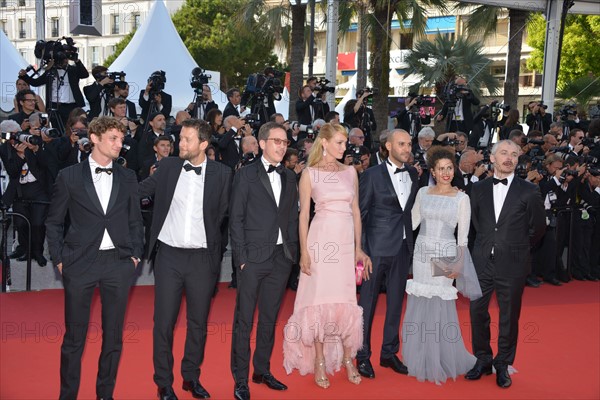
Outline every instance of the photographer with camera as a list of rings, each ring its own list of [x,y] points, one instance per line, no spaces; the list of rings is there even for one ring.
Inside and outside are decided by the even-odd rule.
[[[148,79],[146,89],[140,92],[139,103],[142,110],[141,115],[145,123],[148,123],[147,119],[149,115],[157,112],[162,114],[166,121],[170,116],[172,105],[172,97],[164,91],[166,80],[166,73],[163,71],[154,71]]]
[[[499,133],[500,140],[508,139],[510,132],[514,130],[519,130],[523,131],[523,127],[519,123],[520,115],[518,109],[510,109],[508,112],[508,116],[505,116],[505,120]]]
[[[87,113],[90,120],[101,115],[104,116],[108,115],[109,110],[108,103],[114,96],[115,78],[122,80],[125,74],[121,72],[117,75],[113,74],[109,76],[108,69],[105,67],[100,65],[92,68],[92,75],[96,81],[82,89],[90,106],[90,111]]]
[[[29,132],[30,126],[29,117],[36,111],[35,106],[37,102],[37,98],[35,94],[32,90],[26,89],[17,93],[16,98],[20,106],[20,111],[14,114],[9,115],[8,119],[16,121],[20,126],[20,131],[25,132],[25,133]]]
[[[165,117],[162,113],[156,112],[149,115],[147,122],[148,128],[140,137],[138,145],[137,159],[138,165],[143,165],[148,160],[154,158],[154,142],[156,138],[165,135],[166,123]]]
[[[143,165],[140,161],[138,157],[139,152],[138,147],[138,143],[135,139],[134,136],[139,127],[139,121],[133,121],[125,116],[127,108],[125,100],[121,98],[113,98],[108,104],[109,110],[113,117],[123,124],[126,128],[126,130],[120,156],[121,158],[116,161],[119,162],[124,159],[126,167],[134,171],[139,177],[140,171],[140,167]],[[162,125],[156,128],[160,132]]]
[[[49,124],[48,114],[43,114],[36,112],[29,117],[30,129],[30,134],[41,137],[42,141],[39,146],[39,149],[37,154],[38,158],[43,158],[43,162],[47,167],[48,193],[51,193],[52,187],[60,169],[60,154],[64,152],[68,147],[68,140],[66,136],[60,134],[58,130],[48,126]]]
[[[344,108],[344,123],[348,124],[351,128],[360,128],[363,132],[365,136],[364,145],[370,149],[372,145],[372,134],[377,131],[377,126],[372,108],[368,104],[368,99],[377,93],[377,89],[366,88],[357,91],[356,95],[357,99],[348,101]]]
[[[529,112],[526,117],[526,123],[529,127],[530,130],[538,130],[545,134],[549,132],[552,121],[552,114],[546,112],[547,106],[541,101],[530,101],[528,105]]]
[[[466,79],[462,77],[457,77],[452,84],[449,85],[444,94],[446,100],[442,109],[436,118],[437,122],[447,119],[446,128],[445,132],[453,132],[460,131],[468,133],[472,131],[474,121],[472,111],[472,106],[478,106],[480,101],[468,86]]]
[[[203,84],[202,87],[201,95],[197,96],[196,101],[190,103],[185,110],[187,112],[194,118],[203,120],[207,120],[208,112],[214,109],[218,109],[218,105],[214,101],[212,97],[211,89],[207,84]]]
[[[305,84],[299,91],[299,98],[296,102],[295,107],[299,123],[305,125],[311,125],[315,118],[315,108],[313,104],[316,97],[315,96],[310,86]]]
[[[108,102],[107,107],[107,111],[127,128],[126,135],[132,138],[135,138],[137,132],[141,125],[141,121],[136,119],[127,117],[127,104],[126,100],[120,97],[115,97]]]
[[[15,226],[19,243],[18,249],[9,256],[20,261],[27,261],[29,251],[33,259],[42,267],[46,265],[47,261],[43,255],[43,250],[45,235],[44,223],[46,218],[49,199],[49,183],[47,159],[40,151],[43,142],[40,136],[40,132],[36,127],[30,135],[21,133],[19,124],[12,120],[5,120],[0,125],[0,131],[10,134],[10,138],[0,145],[0,158],[9,177],[9,182],[2,198],[3,203],[8,207],[12,206],[13,212],[24,215],[27,219],[15,218]],[[31,233],[31,247],[28,247],[29,233]]]
[[[229,89],[226,93],[228,100],[228,102],[225,107],[223,113],[223,119],[227,118],[228,116],[233,115],[239,118],[246,111],[245,107],[241,105],[241,93],[239,89],[234,87],[234,88]]]
[[[131,119],[134,120],[138,119],[136,105],[128,99],[129,93],[130,88],[128,83],[124,81],[116,81],[114,88],[114,98],[122,98],[126,103],[126,116]]]
[[[600,243],[600,170],[597,166],[594,168],[590,168],[584,177],[584,181],[580,188],[581,203],[589,216],[589,222],[585,232],[582,232],[581,239],[581,247],[587,254],[587,264],[589,267],[585,272],[590,279],[588,280],[597,281],[600,277],[600,246],[597,245]]]
[[[568,141],[569,140],[568,146],[569,148],[568,156],[576,156],[587,155],[590,151],[589,147],[585,146],[583,142],[585,137],[584,131],[578,128],[570,130]]]
[[[45,65],[43,74],[36,78],[29,76],[26,70],[19,70],[19,77],[32,86],[38,87],[46,84],[46,103],[48,110],[56,111],[57,116],[50,112],[51,123],[62,130],[68,120],[70,112],[77,107],[85,107],[84,98],[79,86],[79,80],[89,78],[89,73],[78,57],[78,51],[71,38],[64,38],[58,41],[38,41],[34,51],[36,58],[40,58]]]
[[[326,97],[327,93],[335,93],[335,87],[327,85],[331,82],[324,78],[319,79],[313,76],[308,78],[306,84],[310,87],[315,99],[312,105],[314,112],[314,116],[313,121],[316,119],[325,119],[326,115],[330,112],[330,108]]]
[[[88,157],[92,149],[92,145],[89,139],[88,130],[88,119],[84,116],[80,116],[78,117],[70,118],[66,125],[66,137],[68,138],[67,149],[59,154],[59,159],[61,162],[60,169],[85,161]]]
[[[241,141],[244,136],[252,136],[252,131],[245,123],[244,119],[231,115],[224,119],[223,123],[227,132],[220,138],[218,145],[221,156],[221,162],[234,169],[244,154],[241,148]]]
[[[397,122],[396,129],[401,129],[407,131],[413,138],[417,137],[418,133],[423,125],[428,125],[431,121],[431,117],[425,113],[421,114],[420,107],[432,104],[430,98],[415,94],[417,93],[410,92],[404,101],[404,108],[396,115]]]
[[[273,67],[266,67],[262,74],[258,73],[252,74],[248,77],[246,88],[242,96],[241,104],[246,105],[250,102],[250,107],[252,114],[258,115],[257,124],[256,129],[270,120],[271,116],[276,112],[274,101],[279,101],[283,92],[283,87],[280,78],[284,76],[282,72],[277,70]]]

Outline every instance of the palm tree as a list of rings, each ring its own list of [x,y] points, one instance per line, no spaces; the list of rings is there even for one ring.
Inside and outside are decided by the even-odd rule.
[[[600,80],[592,75],[581,77],[560,86],[557,92],[557,97],[567,101],[574,101],[577,105],[579,116],[584,112],[587,114],[592,99],[600,92]]]
[[[371,49],[370,69],[369,74],[373,85],[381,89],[380,94],[373,97],[373,109],[377,125],[383,130],[387,127],[389,108],[388,102],[389,86],[389,55],[391,40],[391,25],[394,14],[398,17],[401,28],[407,28],[403,22],[410,20],[410,28],[416,37],[424,35],[427,22],[426,7],[437,7],[442,13],[446,11],[445,0],[368,0],[372,14],[370,49]]]
[[[506,66],[506,79],[504,85],[504,103],[509,104],[511,108],[517,108],[519,89],[520,62],[523,37],[526,25],[532,14],[530,11],[510,8],[508,10],[509,25],[507,57]],[[496,32],[497,24],[500,15],[504,9],[487,5],[479,5],[473,9],[469,16],[466,26],[468,32],[474,34],[482,34],[486,37]],[[464,9],[473,6],[468,4],[458,4],[457,9]]]
[[[246,29],[257,21],[262,26],[266,27],[271,34],[270,39],[288,49],[288,65],[290,65],[290,96],[289,119],[296,119],[295,102],[292,100],[302,85],[303,79],[303,65],[305,53],[305,32],[307,4],[302,4],[300,0],[282,0],[279,4],[270,5],[264,0],[248,0],[245,6],[240,9],[237,19],[240,29]]]
[[[419,85],[434,87],[438,97],[442,94],[446,85],[458,75],[464,76],[468,80],[473,91],[477,98],[481,96],[481,88],[485,87],[492,95],[497,93],[499,86],[499,82],[491,73],[488,67],[491,60],[482,54],[483,46],[481,42],[473,42],[463,36],[453,39],[437,33],[433,41],[423,40],[416,43],[413,50],[404,60],[409,66],[406,74],[418,74],[422,76],[422,80]],[[411,91],[417,91],[418,87],[411,87]]]

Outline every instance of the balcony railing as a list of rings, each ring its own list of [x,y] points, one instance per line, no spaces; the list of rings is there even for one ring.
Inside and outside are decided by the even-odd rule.
[[[19,33],[19,38],[21,39],[25,39],[26,37],[26,31],[24,30],[20,30]]]

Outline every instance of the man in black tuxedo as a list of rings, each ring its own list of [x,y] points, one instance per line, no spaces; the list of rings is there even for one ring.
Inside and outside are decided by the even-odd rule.
[[[530,248],[540,242],[545,230],[545,212],[538,187],[514,175],[520,151],[519,146],[508,140],[501,140],[494,145],[491,152],[491,160],[494,164],[494,177],[475,183],[471,189],[472,225],[475,230],[475,241],[473,255],[473,260],[483,295],[480,299],[471,301],[470,310],[472,329],[472,344],[474,355],[478,358],[475,366],[465,375],[465,379],[474,380],[478,379],[484,374],[491,375],[493,365],[496,370],[497,385],[507,389],[512,383],[507,367],[514,363],[518,338],[518,327],[523,289],[528,275],[531,269]],[[489,304],[493,290],[496,291],[499,309],[499,324],[498,351],[494,359],[490,342],[490,325]]]
[[[388,289],[386,297],[387,304],[380,361],[380,365],[402,374],[408,374],[406,366],[400,361],[396,354],[399,350],[399,330],[404,294],[413,244],[411,210],[419,187],[416,169],[408,164],[411,151],[411,137],[406,131],[397,129],[390,132],[386,144],[389,155],[386,161],[365,171],[360,177],[359,198],[363,230],[363,249],[371,258],[373,265],[369,280],[363,282],[358,304],[363,308],[363,327],[364,333],[363,348],[356,354],[359,373],[366,378],[374,378],[375,374],[370,359],[372,354],[371,343],[371,330],[380,288],[384,279]]]
[[[448,125],[448,121],[447,123],[448,128],[445,132],[452,132],[461,131],[469,134],[473,127],[473,121],[472,106],[478,106],[481,102],[468,87],[466,79],[462,77],[457,77],[454,82],[456,86],[456,95],[457,99],[454,109],[454,114],[449,116],[450,111],[449,102],[446,102],[437,118],[437,121],[441,121],[448,117],[452,118]]]
[[[240,105],[241,101],[241,94],[239,88],[231,88],[226,93],[228,100],[228,102],[224,109],[223,114],[223,119],[227,118],[228,116],[233,115],[237,117],[241,117],[241,113],[245,111],[245,107]]]
[[[245,125],[244,120],[232,115],[224,119],[223,124],[227,131],[218,141],[219,152],[221,156],[221,161],[226,165],[233,169],[234,169],[243,156],[240,146],[241,138],[247,135],[251,135],[251,130]]]
[[[38,87],[46,84],[46,103],[48,111],[51,109],[56,110],[63,126],[66,126],[69,115],[72,110],[78,107],[85,107],[84,97],[79,86],[79,80],[89,78],[89,73],[83,64],[78,58],[72,65],[68,59],[64,59],[56,62],[52,59],[42,75],[36,78],[30,77],[25,70],[19,70],[19,77],[32,86]],[[51,120],[53,126],[59,126],[56,120]]]
[[[150,240],[148,248],[149,259],[154,258],[155,284],[155,296],[153,342],[154,380],[158,388],[158,397],[163,400],[177,400],[173,387],[173,332],[177,319],[184,289],[186,294],[187,328],[185,348],[181,366],[184,390],[190,391],[195,398],[210,398],[209,394],[199,382],[200,366],[203,362],[207,331],[207,322],[213,291],[219,275],[221,245],[220,225],[227,212],[231,179],[231,170],[223,165],[207,159],[204,151],[210,142],[210,127],[205,121],[190,119],[182,122],[179,157],[164,158],[154,173],[140,184],[140,197],[154,196],[154,204]]]
[[[115,96],[110,85],[114,85],[114,80],[107,76],[108,69],[104,66],[98,65],[92,69],[92,75],[96,81],[82,89],[90,107],[90,111],[87,113],[90,120],[101,115],[109,115],[109,111],[108,102]]]
[[[482,155],[473,150],[467,150],[461,154],[458,166],[460,167],[455,170],[455,176],[451,184],[463,191],[468,195],[470,195],[472,186],[473,184],[486,177],[487,166],[479,162],[483,159]]]
[[[237,295],[233,326],[231,369],[235,382],[234,397],[239,400],[251,399],[248,383],[250,356],[250,339],[255,309],[258,302],[258,320],[256,346],[253,358],[254,371],[251,380],[256,383],[264,383],[270,388],[276,390],[286,390],[287,386],[275,379],[270,371],[270,359],[272,353],[277,316],[293,262],[297,262],[298,238],[298,195],[295,173],[281,165],[288,143],[285,127],[269,121],[260,128],[258,138],[263,154],[260,160],[240,169],[235,176],[232,189],[230,209],[230,233],[234,258],[237,262]]]
[[[91,156],[87,160],[62,170],[58,175],[46,224],[48,240],[52,261],[62,275],[65,293],[65,323],[66,329],[61,350],[61,382],[60,399],[76,399],[80,383],[81,361],[88,328],[91,303],[95,287],[99,284],[102,307],[102,350],[100,355],[96,387],[97,398],[112,399],[122,347],[122,332],[129,291],[133,275],[142,255],[143,243],[143,229],[135,174],[113,161],[119,154],[123,142],[125,127],[112,117],[99,117],[89,125],[90,139],[94,145]],[[65,235],[64,225],[67,212],[70,218],[70,226]]]

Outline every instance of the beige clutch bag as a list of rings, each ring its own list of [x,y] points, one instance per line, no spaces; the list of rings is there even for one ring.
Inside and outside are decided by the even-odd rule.
[[[432,276],[434,277],[443,276],[447,277],[453,273],[455,269],[456,265],[456,261],[454,257],[441,257],[437,258],[432,258],[431,261]]]

